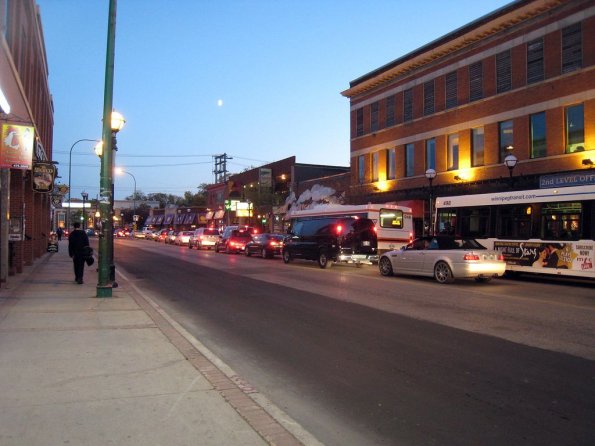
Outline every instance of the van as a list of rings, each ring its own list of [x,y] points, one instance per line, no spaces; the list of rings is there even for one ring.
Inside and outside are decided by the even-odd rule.
[[[365,264],[371,264],[378,261],[377,238],[374,221],[368,218],[346,217],[311,217],[313,218],[294,219],[284,244],[282,255],[284,262],[288,263],[295,258],[299,258],[317,261],[320,268],[328,268],[335,262],[355,263],[356,265]]]

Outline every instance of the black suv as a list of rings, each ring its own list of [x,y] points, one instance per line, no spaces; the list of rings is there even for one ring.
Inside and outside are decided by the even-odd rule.
[[[317,261],[320,268],[329,268],[333,262],[342,262],[360,264],[364,263],[369,264],[378,261],[377,240],[374,222],[366,218],[344,217],[313,217],[294,220],[284,243],[283,252],[283,261],[288,264],[293,258],[300,258]]]

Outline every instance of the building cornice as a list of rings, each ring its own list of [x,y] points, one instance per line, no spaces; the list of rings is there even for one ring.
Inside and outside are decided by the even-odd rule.
[[[487,38],[509,29],[571,1],[571,0],[531,0],[513,2],[454,31],[398,59],[351,82],[351,87],[341,93],[344,97],[352,98],[386,84],[413,71]]]

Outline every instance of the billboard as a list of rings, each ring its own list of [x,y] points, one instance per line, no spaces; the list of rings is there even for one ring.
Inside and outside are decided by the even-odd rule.
[[[34,141],[34,127],[4,123],[2,127],[0,142],[0,168],[4,168],[23,169],[28,170],[32,168],[33,151]]]
[[[36,162],[33,166],[33,189],[35,192],[46,193],[52,192],[54,188],[54,182],[56,170],[55,166],[51,163],[41,162]]]

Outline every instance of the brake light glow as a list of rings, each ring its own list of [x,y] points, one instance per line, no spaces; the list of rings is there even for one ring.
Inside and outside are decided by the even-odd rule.
[[[412,242],[413,240],[413,234],[411,231],[409,234],[409,242]]]
[[[343,227],[342,229],[342,225],[337,225],[336,228],[336,234],[339,235],[341,234]]]
[[[474,254],[465,254],[464,256],[464,260],[469,261],[476,261],[480,260],[480,257],[478,255]]]
[[[498,260],[503,261],[505,260],[504,255],[501,253],[500,253],[497,258]]]

